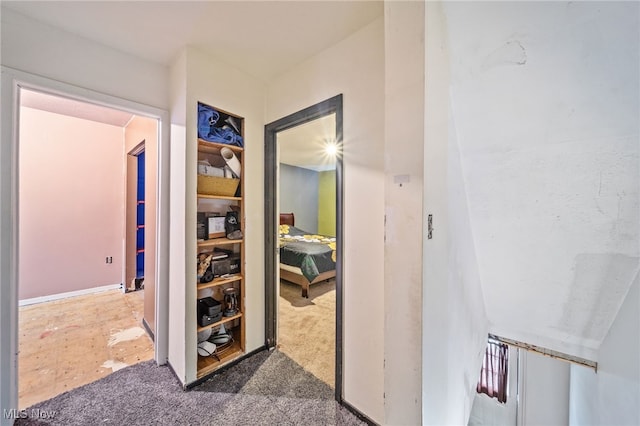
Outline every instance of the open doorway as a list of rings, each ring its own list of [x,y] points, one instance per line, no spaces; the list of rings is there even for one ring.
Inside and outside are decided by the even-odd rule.
[[[145,249],[145,142],[144,140],[127,153],[126,190],[126,207],[125,256],[126,260],[125,273],[125,291],[136,291],[144,289],[144,283],[145,269],[144,265]]]
[[[18,291],[19,305],[18,406],[22,409],[63,392],[98,379],[128,365],[154,358],[153,332],[155,323],[155,284],[150,292],[126,295],[124,233],[128,215],[125,202],[127,146],[139,142],[142,133],[153,153],[158,151],[158,120],[134,115],[127,112],[27,89],[20,88],[18,123]],[[155,209],[151,209],[151,224],[156,226]],[[151,244],[155,251],[155,232],[150,232]],[[150,263],[152,271],[156,254],[151,254]]]
[[[335,384],[335,313],[336,293],[335,289],[336,231],[336,182],[335,178],[336,158],[335,131],[335,112],[308,122],[280,132],[276,135],[279,161],[278,167],[279,241],[279,265],[280,275],[278,313],[278,349],[333,389]]]
[[[266,293],[266,342],[268,347],[276,347],[333,388],[338,401],[342,400],[342,161],[342,95],[332,98],[267,125],[265,129],[265,165]]]

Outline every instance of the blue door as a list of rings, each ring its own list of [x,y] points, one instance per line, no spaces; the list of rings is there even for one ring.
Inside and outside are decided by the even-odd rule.
[[[144,247],[145,207],[145,153],[143,150],[137,157],[137,190],[136,237],[136,287],[138,287],[138,283],[144,278]]]

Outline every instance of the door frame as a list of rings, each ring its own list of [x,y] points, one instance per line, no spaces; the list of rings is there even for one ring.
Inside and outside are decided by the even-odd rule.
[[[278,292],[276,253],[277,247],[277,232],[278,226],[276,198],[278,181],[277,146],[277,133],[333,113],[336,115],[336,143],[339,147],[343,147],[343,96],[340,94],[270,123],[265,126],[265,285],[265,345],[269,348],[274,348],[277,343],[277,314]],[[340,148],[336,157],[336,309],[335,350],[335,400],[343,402],[343,252],[344,231],[343,210],[343,168],[342,149]]]
[[[157,281],[156,302],[156,332],[154,341],[155,361],[160,365],[166,364],[168,356],[169,300],[168,293],[169,249],[169,139],[170,123],[168,111],[36,75],[0,65],[1,74],[0,111],[0,138],[3,142],[0,146],[0,202],[2,209],[0,220],[0,370],[0,407],[8,408],[17,407],[18,401],[18,215],[18,170],[20,89],[27,89],[130,112],[137,115],[155,119],[158,123],[157,199],[156,250],[156,277]]]
[[[132,281],[137,283],[137,256],[136,252],[137,246],[136,242],[137,236],[137,226],[133,229],[129,227],[129,221],[133,220],[137,223],[137,207],[139,168],[139,156],[145,152],[145,145],[146,141],[144,138],[126,154],[125,203],[125,245],[124,256],[125,262],[123,278],[123,288],[124,292],[134,291],[138,289],[137,286],[132,291],[129,287]],[[132,189],[133,181],[136,182]]]

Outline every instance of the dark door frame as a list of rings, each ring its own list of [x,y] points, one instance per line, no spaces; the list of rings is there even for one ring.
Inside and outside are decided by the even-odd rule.
[[[276,279],[277,266],[276,262],[277,238],[277,208],[275,195],[277,191],[277,133],[322,117],[334,113],[336,114],[336,143],[340,148],[336,157],[336,298],[335,363],[335,399],[342,403],[343,359],[343,239],[343,162],[342,157],[343,129],[343,110],[342,93],[326,100],[265,125],[265,338],[267,347],[272,348],[276,346],[277,320],[277,307],[278,289]]]

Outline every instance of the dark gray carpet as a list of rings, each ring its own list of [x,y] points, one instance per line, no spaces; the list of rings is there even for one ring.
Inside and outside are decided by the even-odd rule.
[[[182,386],[167,366],[156,366],[154,361],[147,361],[118,371],[98,381],[70,391],[31,407],[24,411],[28,418],[16,420],[15,425],[77,425],[100,424],[133,425],[302,425],[361,425],[365,424],[333,400],[334,390],[280,352],[262,351],[226,370],[188,391],[183,391]],[[47,414],[54,418],[42,419]]]

